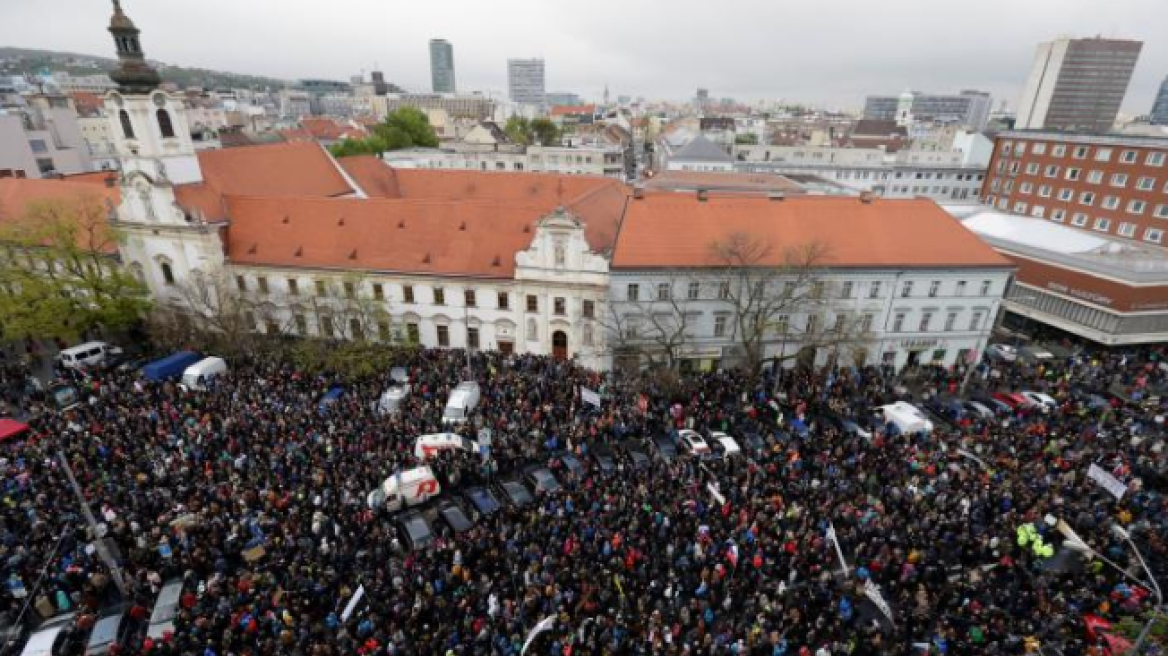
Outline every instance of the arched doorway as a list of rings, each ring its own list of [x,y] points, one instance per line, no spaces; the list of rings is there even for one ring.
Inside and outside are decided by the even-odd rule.
[[[555,331],[552,336],[552,345],[553,357],[558,360],[565,360],[568,356],[568,339],[565,331]]]

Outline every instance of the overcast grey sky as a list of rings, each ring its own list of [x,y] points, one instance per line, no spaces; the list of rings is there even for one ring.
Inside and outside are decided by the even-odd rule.
[[[143,45],[149,56],[169,63],[287,78],[318,77],[345,79],[379,63],[387,78],[411,90],[429,90],[428,39],[441,36],[454,44],[458,90],[505,90],[507,57],[545,57],[548,91],[571,91],[598,99],[606,83],[614,93],[680,100],[692,98],[695,87],[708,87],[714,97],[779,98],[840,107],[860,107],[866,93],[898,93],[906,88],[943,92],[980,88],[1015,106],[1037,43],[1061,35],[1130,37],[1146,42],[1123,111],[1146,114],[1160,81],[1168,74],[1168,0],[818,0],[422,0],[123,0],[123,5],[143,33]],[[109,0],[0,0],[0,45],[55,49],[110,56],[114,48],[105,30],[111,12]]]

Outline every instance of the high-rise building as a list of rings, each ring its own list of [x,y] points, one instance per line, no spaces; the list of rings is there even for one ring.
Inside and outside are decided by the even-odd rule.
[[[867,96],[863,118],[884,121],[895,121],[900,125],[908,125],[917,121],[930,120],[967,126],[975,130],[983,130],[987,124],[992,101],[989,93],[973,90],[963,90],[958,94],[929,94],[913,91],[907,91],[898,96]]]
[[[1160,86],[1150,114],[1150,119],[1153,124],[1162,125],[1168,125],[1168,77],[1165,77]]]
[[[1016,129],[1041,129],[1103,133],[1111,130],[1123,100],[1143,44],[1134,40],[1105,39],[1097,37],[1086,39],[1063,38],[1039,44],[1032,70],[1019,103]]]
[[[525,104],[544,105],[546,101],[545,82],[545,61],[541,58],[529,59],[508,59],[508,82],[509,96],[512,102]]]
[[[452,45],[444,39],[431,39],[429,43],[432,84],[433,93],[447,93],[452,94],[456,93],[455,71],[453,49]]]

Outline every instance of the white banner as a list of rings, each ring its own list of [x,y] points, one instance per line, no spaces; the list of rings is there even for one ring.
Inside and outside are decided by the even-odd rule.
[[[580,392],[582,400],[586,403],[598,408],[601,406],[601,398],[598,393],[580,385]]]
[[[528,634],[521,651],[521,656],[526,653],[528,648],[537,635],[551,628],[554,624],[556,619],[556,615],[552,615],[540,621]]]
[[[365,593],[364,588],[362,583],[354,593],[345,608],[340,618],[342,622],[346,622],[355,610],[357,605]]]
[[[1112,475],[1095,464],[1091,464],[1087,475],[1119,500],[1121,500],[1127,490],[1127,485],[1118,480]]]
[[[887,618],[891,624],[895,624],[890,607],[884,599],[879,588],[871,579],[867,579],[865,583],[864,590],[865,594]]]

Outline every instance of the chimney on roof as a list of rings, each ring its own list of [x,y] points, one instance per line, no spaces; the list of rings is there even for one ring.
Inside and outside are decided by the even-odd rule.
[[[768,200],[776,202],[785,200],[785,193],[780,191],[775,191],[777,192],[772,192],[767,195]]]
[[[493,258],[492,265],[493,267],[497,267],[501,266],[501,259],[499,255],[495,255],[494,260]]]
[[[285,215],[283,218],[282,223],[285,224],[289,224],[290,222],[290,215]]]
[[[875,197],[874,193],[870,191],[861,191],[859,198],[860,202],[864,204],[870,204],[874,201]]]
[[[341,216],[338,221],[337,225],[342,228],[345,224],[345,220],[343,216]]]
[[[301,257],[303,254],[303,249],[302,247],[298,247],[294,254],[295,257]]]
[[[467,229],[467,225],[465,221],[462,221],[460,225],[460,231],[466,231]]]
[[[348,257],[348,259],[352,260],[356,260],[357,258],[357,250],[353,249],[350,253]]]
[[[404,229],[405,227],[405,223],[404,219],[401,219],[397,227],[400,229]]]
[[[634,185],[633,190],[633,198],[639,200],[644,198],[644,187],[641,185]]]
[[[258,244],[254,244],[248,249],[248,254],[253,255],[257,253],[258,248]]]
[[[698,189],[696,195],[698,202],[706,202],[708,199],[708,190],[704,189]]]
[[[430,264],[431,262],[431,257],[430,253],[427,252],[424,257],[422,261],[425,264]]]

